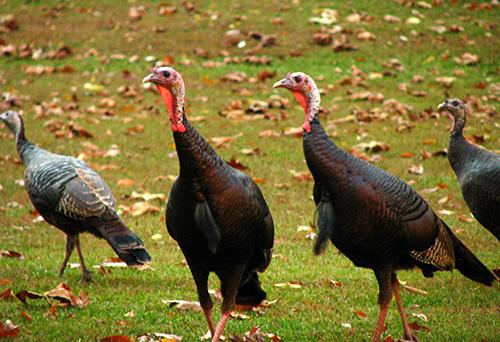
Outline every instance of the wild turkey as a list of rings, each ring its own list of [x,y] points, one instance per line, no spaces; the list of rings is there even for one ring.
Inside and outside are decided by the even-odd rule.
[[[9,111],[2,114],[0,118],[14,134],[18,153],[26,168],[25,173],[25,186],[31,201],[42,217],[49,223],[63,231],[67,236],[66,253],[59,272],[60,277],[64,272],[68,261],[76,245],[83,276],[82,281],[91,281],[91,272],[86,268],[80,246],[79,233],[88,232],[106,240],[121,259],[131,266],[149,263],[151,259],[144,247],[143,242],[127,228],[114,209],[115,203],[110,189],[100,176],[84,162],[75,158],[51,153],[31,143],[26,139],[23,120],[17,112]]]
[[[357,266],[372,269],[378,281],[380,312],[378,322],[373,341],[378,341],[383,330],[385,317],[393,294],[396,298],[404,329],[404,339],[414,341],[418,340],[410,329],[400,300],[396,270],[420,267],[425,277],[432,277],[434,271],[457,269],[468,278],[490,286],[496,278],[452,232],[448,226],[437,216],[425,201],[405,182],[347,153],[335,145],[328,137],[320,123],[318,116],[320,101],[319,90],[311,77],[301,72],[294,72],[274,84],[274,88],[282,87],[290,90],[304,109],[306,118],[303,127],[303,147],[307,164],[314,178],[313,196],[317,206],[318,236],[314,246],[314,251],[317,255],[325,249],[328,239]]]
[[[179,245],[187,261],[195,281],[201,306],[204,312],[214,341],[218,341],[235,304],[258,305],[267,296],[260,286],[256,271],[263,272],[268,266],[271,260],[274,237],[274,226],[272,217],[261,191],[251,178],[230,166],[221,159],[208,143],[189,122],[184,113],[184,82],[182,77],[174,68],[160,67],[144,78],[143,83],[150,82],[155,84],[169,112],[170,123],[180,164],[180,173],[171,190],[167,205],[166,221],[168,232]],[[207,280],[210,272],[214,272],[220,279],[223,298],[222,307],[222,317],[215,329],[212,318],[212,301],[207,289]]]
[[[450,132],[450,139],[448,147],[448,160],[458,179],[464,199],[475,218],[500,241],[500,155],[478,147],[468,142],[464,137],[462,132],[466,122],[467,107],[460,99],[449,99],[437,106],[439,111],[448,111],[453,121],[453,125]]]

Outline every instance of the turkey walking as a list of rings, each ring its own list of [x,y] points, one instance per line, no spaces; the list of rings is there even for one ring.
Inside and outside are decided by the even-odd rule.
[[[453,233],[449,227],[437,216],[421,196],[416,193],[407,183],[396,177],[343,151],[330,140],[320,123],[318,116],[320,101],[319,90],[311,77],[301,72],[294,72],[274,84],[274,88],[282,87],[291,91],[305,111],[305,121],[303,127],[303,147],[307,164],[314,178],[313,198],[317,206],[319,233],[313,250],[318,255],[326,246],[328,239],[357,266],[373,269],[378,282],[380,313],[373,341],[379,341],[384,326],[384,322],[393,294],[396,298],[406,340],[417,341],[407,321],[399,295],[399,283],[396,277],[396,270],[419,267],[425,277],[432,277],[435,271],[457,269],[468,278],[489,286],[496,278]]]
[[[189,122],[184,113],[184,82],[182,77],[174,68],[158,67],[142,81],[155,84],[169,112],[170,121],[180,166],[179,176],[173,185],[168,199],[166,221],[168,232],[179,245],[191,270],[197,288],[199,299],[207,320],[213,341],[218,341],[232,310],[236,304],[258,305],[267,296],[260,286],[256,271],[263,272],[268,266],[271,260],[274,237],[273,219],[262,194],[251,178],[230,166],[221,159],[208,143]],[[223,298],[222,307],[222,317],[215,329],[212,317],[212,301],[208,292],[207,281],[210,272],[214,272],[220,279]]]
[[[468,142],[463,135],[463,131],[466,121],[467,107],[460,99],[449,99],[438,105],[438,110],[448,112],[453,121],[453,125],[450,132],[450,139],[448,147],[448,160],[458,179],[464,199],[475,218],[500,241],[500,155],[478,147]]]
[[[144,247],[143,242],[127,228],[115,211],[115,206],[111,191],[99,175],[84,162],[75,158],[51,153],[29,142],[25,137],[24,122],[17,112],[9,111],[2,114],[0,118],[14,134],[18,153],[26,168],[25,173],[25,186],[31,201],[42,217],[49,223],[60,229],[67,235],[66,253],[58,275],[62,276],[75,246],[77,250],[83,275],[82,281],[91,281],[90,271],[86,268],[80,246],[79,233],[89,232],[100,238],[104,238],[111,246],[118,256],[130,266],[140,265],[149,263],[151,259]]]

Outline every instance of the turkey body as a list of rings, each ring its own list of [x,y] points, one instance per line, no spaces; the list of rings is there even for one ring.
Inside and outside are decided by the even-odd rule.
[[[24,122],[17,112],[6,112],[0,116],[15,135],[17,150],[25,166],[25,185],[29,198],[42,217],[49,223],[63,231],[67,235],[66,254],[62,265],[58,274],[63,275],[69,258],[76,246],[83,274],[83,280],[87,281],[91,280],[90,273],[85,265],[80,247],[79,233],[88,232],[107,241],[121,259],[131,266],[149,263],[151,258],[145,249],[142,241],[128,229],[115,211],[115,203],[110,189],[98,174],[84,162],[75,158],[51,153],[30,143],[24,136]]]
[[[475,218],[500,241],[500,155],[480,148],[466,141],[461,132],[453,135],[450,140],[448,148],[448,159],[458,179],[464,199]]]
[[[203,279],[211,272],[215,272],[221,280],[223,290],[232,281],[238,286],[256,277],[255,271],[264,271],[270,263],[273,243],[274,228],[271,214],[259,189],[248,176],[226,164],[215,152],[201,135],[185,120],[187,129],[186,133],[173,133],[180,163],[180,173],[171,190],[167,206],[167,227],[170,234],[178,243],[186,258],[195,278]],[[265,297],[265,293],[260,289],[247,299],[242,292],[236,302],[248,304],[259,304]]]

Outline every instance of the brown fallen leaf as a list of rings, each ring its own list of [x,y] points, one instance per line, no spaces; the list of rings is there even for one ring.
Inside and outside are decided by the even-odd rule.
[[[353,313],[358,317],[362,319],[366,319],[368,316],[365,312],[357,310],[353,310]]]
[[[276,138],[280,136],[280,133],[276,131],[269,129],[262,131],[259,133],[259,137],[270,138]]]
[[[157,207],[148,203],[149,202],[137,202],[132,205],[126,213],[131,215],[135,217],[143,215],[147,213],[155,213],[160,211],[160,208]]]
[[[20,328],[12,323],[10,320],[6,320],[5,323],[0,322],[0,338],[16,337],[19,334]]]
[[[238,160],[233,157],[230,157],[232,158],[228,161],[226,161],[227,164],[234,168],[238,170],[245,170],[249,168],[247,167]]]
[[[303,133],[303,129],[302,126],[298,126],[300,127],[293,127],[285,128],[284,133],[285,136],[302,137]]]
[[[293,178],[299,181],[312,181],[314,180],[312,175],[309,171],[297,172],[294,170],[289,170],[289,171],[293,176]]]
[[[161,201],[165,201],[166,199],[166,195],[161,193],[157,193],[153,194],[147,192],[143,193],[139,193],[135,191],[134,190],[130,196],[131,199],[142,199],[145,201],[155,200],[157,199]]]
[[[367,152],[372,152],[374,153],[382,151],[386,151],[390,150],[390,146],[386,143],[378,141],[373,141],[373,140],[367,143],[361,143],[354,146],[353,147],[353,148]]]
[[[130,187],[134,185],[134,180],[130,179],[121,179],[117,181],[117,185],[121,187]]]
[[[199,312],[197,311],[202,311],[201,305],[196,301],[175,300],[160,300],[165,304],[166,304],[170,307],[174,307],[180,310],[186,311],[184,310]]]
[[[415,164],[417,165],[412,165],[408,170],[409,173],[417,175],[422,175],[424,172],[424,168],[422,164]]]
[[[138,336],[138,342],[171,342],[182,341],[182,336],[174,335],[175,334],[155,333],[151,333],[149,334],[145,334]]]
[[[21,317],[22,317],[29,322],[31,322],[33,320],[31,316],[25,311],[22,311],[21,313]]]
[[[414,330],[419,331],[429,332],[432,330],[429,327],[423,326],[417,323],[418,322],[412,322],[414,323],[409,323],[410,328]]]
[[[11,300],[15,298],[14,292],[13,292],[11,288],[7,288],[6,290],[0,293],[0,300]]]
[[[13,251],[7,250],[0,250],[0,256],[3,257],[16,258],[20,260],[24,260],[24,256],[21,253]]]
[[[277,283],[273,284],[273,286],[278,288],[282,288],[289,287],[287,288],[297,289],[302,288],[303,284],[299,281],[292,281],[290,282],[285,282]]]
[[[340,287],[343,286],[343,283],[339,281],[332,279],[328,279],[329,284],[336,287]]]
[[[403,152],[405,153],[401,153],[400,156],[402,158],[411,158],[415,155],[413,153],[409,152]]]
[[[17,293],[16,292],[16,296],[21,302],[26,303],[27,303],[26,299],[28,298],[33,299],[39,299],[45,297],[41,294],[26,290],[22,290]]]

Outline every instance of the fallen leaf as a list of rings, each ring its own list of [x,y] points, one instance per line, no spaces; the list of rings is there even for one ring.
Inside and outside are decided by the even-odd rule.
[[[415,164],[417,165],[412,165],[408,170],[409,173],[417,175],[422,175],[424,172],[424,168],[422,164]]]
[[[476,55],[471,53],[465,52],[467,53],[463,53],[460,57],[455,57],[454,59],[455,63],[459,64],[460,65],[473,65],[478,63],[479,61],[479,56]]]
[[[428,318],[425,314],[421,313],[411,313],[411,316],[416,317],[424,321],[424,322],[428,322]]]
[[[134,185],[134,180],[130,179],[121,179],[117,181],[117,185],[121,187],[130,187]]]
[[[297,289],[302,288],[302,283],[298,281],[294,281],[290,282],[286,282],[276,283],[272,285],[275,287],[282,288],[289,287],[287,288]]]
[[[293,178],[299,181],[312,181],[314,180],[312,175],[309,171],[297,172],[293,170],[289,170],[289,171],[293,176]]]
[[[356,310],[353,310],[353,313],[358,317],[362,319],[366,319],[368,316],[365,312]]]
[[[238,170],[245,170],[249,168],[244,165],[238,160],[233,157],[228,161],[226,161],[227,164],[234,168]]]
[[[11,300],[15,298],[14,292],[13,292],[11,288],[7,288],[6,290],[0,293],[0,300]]]
[[[300,127],[293,127],[285,128],[284,133],[285,136],[291,136],[298,137],[302,137],[303,133],[303,129],[302,126],[298,126]]]
[[[22,290],[17,293],[16,292],[16,296],[21,302],[26,303],[27,303],[26,299],[28,298],[33,299],[38,299],[43,298],[45,297],[41,294],[36,293],[31,291],[26,290]]]
[[[180,310],[184,311],[186,310],[199,312],[197,311],[202,311],[201,305],[196,301],[175,300],[160,300],[165,304],[166,304],[170,307],[174,307]]]
[[[10,320],[6,320],[5,323],[0,322],[0,338],[16,337],[19,334],[20,328],[12,323]]]
[[[416,322],[412,322],[414,323],[409,323],[410,328],[417,331],[422,331],[429,332],[432,330],[428,327],[420,325]]]
[[[21,317],[22,317],[28,321],[29,322],[31,322],[33,320],[31,316],[25,311],[22,311],[21,313]]]
[[[155,200],[157,199],[163,201],[167,200],[166,199],[166,195],[161,193],[152,194],[147,192],[143,193],[139,193],[135,191],[134,190],[130,196],[130,198],[135,199],[142,199],[145,201]]]
[[[126,212],[126,213],[131,215],[135,217],[143,215],[147,213],[155,213],[160,211],[160,208],[157,207],[148,203],[149,202],[137,202],[130,206]]]
[[[158,333],[153,333],[149,334],[146,334],[138,336],[138,342],[171,342],[182,341],[182,336],[180,336],[172,334]]]
[[[3,257],[16,258],[20,260],[24,260],[24,256],[21,253],[13,251],[7,250],[0,250],[0,256]]]
[[[371,141],[367,143],[361,143],[354,146],[353,147],[353,148],[367,152],[374,152],[374,153],[382,151],[386,151],[390,150],[390,149],[389,145],[383,142],[377,141]]]
[[[340,287],[343,286],[343,283],[339,281],[331,279],[328,279],[329,284],[336,287]]]

